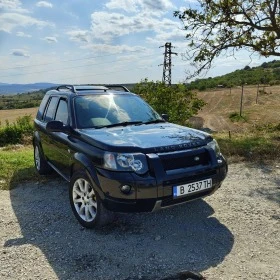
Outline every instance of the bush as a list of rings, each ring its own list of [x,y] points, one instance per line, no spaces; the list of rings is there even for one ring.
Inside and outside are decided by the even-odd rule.
[[[182,125],[186,125],[189,118],[197,114],[200,109],[205,105],[205,102],[197,97],[196,93],[191,92],[185,85],[181,84],[176,85],[168,86],[161,82],[157,82],[149,81],[146,79],[139,83],[133,88],[133,92],[139,95],[151,105],[158,113],[162,114],[164,113],[169,115],[169,121],[175,123]]]
[[[240,116],[240,114],[236,112],[231,112],[233,113],[230,113],[229,117],[232,122],[238,122],[242,121],[240,122],[245,122],[247,121],[247,117],[245,116]]]
[[[5,146],[11,144],[17,144],[21,143],[22,144],[26,138],[31,138],[33,133],[33,128],[32,119],[31,115],[25,115],[27,116],[20,117],[14,122],[11,125],[6,119],[6,125],[2,127],[0,127],[0,147]]]

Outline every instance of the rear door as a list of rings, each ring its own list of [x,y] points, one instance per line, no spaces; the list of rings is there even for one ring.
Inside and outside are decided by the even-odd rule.
[[[62,121],[64,125],[69,125],[69,114],[68,101],[67,97],[55,96],[51,96],[48,101],[46,108],[42,114],[40,124],[40,135],[42,147],[45,157],[50,164],[64,177],[68,180],[70,175],[69,166],[70,168],[70,154],[68,151],[68,146],[69,136],[67,133],[59,132],[49,132],[46,130],[46,126],[49,121],[56,120]]]
[[[68,133],[60,132],[53,132],[49,134],[51,151],[49,151],[49,160],[59,172],[64,177],[69,181],[70,175],[70,162],[69,135]],[[61,121],[65,126],[69,125],[69,113],[68,102],[67,98],[63,97],[59,99],[53,118],[55,120]]]
[[[59,99],[59,97],[57,96],[51,96],[48,101],[48,103],[43,115],[41,128],[42,130],[40,135],[41,137],[41,142],[43,151],[46,159],[50,162],[52,162],[54,155],[53,147],[52,146],[52,142],[49,134],[46,130],[46,123],[54,119],[54,117]]]

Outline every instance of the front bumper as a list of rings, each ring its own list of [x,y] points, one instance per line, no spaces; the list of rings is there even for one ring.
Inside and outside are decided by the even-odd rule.
[[[183,203],[213,194],[221,185],[227,174],[228,168],[226,161],[222,156],[220,160],[213,162],[208,166],[199,166],[186,168],[183,170],[176,170],[167,172],[163,170],[155,157],[154,159],[150,158],[150,173],[144,176],[140,176],[134,173],[124,172],[116,172],[100,169],[98,171],[98,179],[103,195],[103,204],[108,210],[116,212],[149,212]],[[181,184],[185,184],[202,180],[212,178],[212,188],[191,194],[178,198],[173,198],[173,186]],[[121,192],[120,187],[123,185],[129,185],[133,188],[129,194],[125,194]]]

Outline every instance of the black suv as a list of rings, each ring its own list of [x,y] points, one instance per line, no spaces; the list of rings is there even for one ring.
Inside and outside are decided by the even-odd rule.
[[[209,135],[200,131],[167,122],[167,115],[161,116],[137,95],[130,92],[123,86],[116,90],[113,86],[71,85],[63,85],[46,93],[41,103],[34,123],[35,127],[33,142],[35,167],[40,174],[47,174],[53,169],[70,183],[69,194],[71,207],[78,221],[85,227],[91,228],[106,223],[111,212],[132,212],[153,211],[209,195],[219,188],[227,173],[227,164],[219,149],[217,142]]]

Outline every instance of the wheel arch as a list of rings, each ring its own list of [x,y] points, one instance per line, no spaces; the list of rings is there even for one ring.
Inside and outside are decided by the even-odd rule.
[[[41,143],[40,138],[39,132],[37,131],[35,131],[33,135],[33,136],[32,140],[33,144],[34,147],[35,143],[39,143],[37,144]]]
[[[98,179],[97,172],[97,171],[91,159],[84,154],[82,153],[75,153],[74,156],[74,160],[71,166],[71,172],[70,177],[72,177],[74,173],[79,172],[79,170],[81,170],[85,171],[91,182],[94,186],[99,195],[102,200],[104,199],[104,194]]]
[[[35,149],[35,144],[36,146],[37,144],[40,151],[41,155],[45,161],[46,159],[46,158],[42,147],[40,134],[39,133],[38,131],[35,131],[33,135],[32,144],[33,142],[33,146]]]

